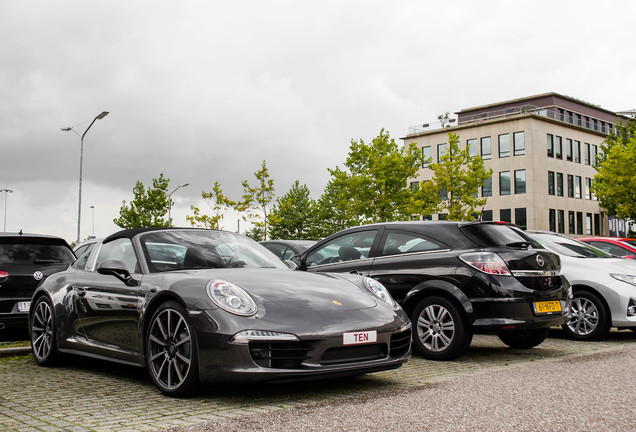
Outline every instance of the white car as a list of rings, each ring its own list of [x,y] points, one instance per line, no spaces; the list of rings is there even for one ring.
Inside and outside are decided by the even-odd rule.
[[[524,231],[532,238],[549,250],[560,255],[562,267],[562,273],[570,282],[573,292],[571,317],[562,327],[569,336],[578,340],[596,340],[605,337],[612,327],[629,328],[636,332],[636,261],[616,257],[589,245],[559,234],[543,231]]]

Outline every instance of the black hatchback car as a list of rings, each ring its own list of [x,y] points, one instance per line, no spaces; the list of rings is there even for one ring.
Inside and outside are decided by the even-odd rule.
[[[59,237],[33,234],[11,233],[0,233],[0,335],[5,331],[28,331],[28,315],[31,298],[36,288],[41,281],[50,275],[65,269],[76,259],[67,241]]]
[[[460,356],[469,346],[475,333],[497,334],[504,343],[513,348],[531,348],[541,343],[548,335],[550,327],[565,323],[569,310],[571,293],[569,283],[560,273],[560,258],[506,223],[485,222],[410,221],[367,225],[345,230],[328,237],[292,259],[301,270],[316,272],[348,272],[371,277],[382,283],[413,321],[413,349],[428,359],[447,360]]]

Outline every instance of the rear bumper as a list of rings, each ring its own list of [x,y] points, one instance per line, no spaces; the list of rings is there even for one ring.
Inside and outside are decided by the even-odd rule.
[[[560,299],[553,299],[560,302],[561,311],[549,313],[537,313],[534,306],[534,302],[527,299],[511,298],[509,299],[481,299],[472,302],[476,318],[472,324],[475,333],[497,333],[547,328],[560,325],[567,321],[570,311],[570,300]],[[544,298],[536,301],[544,301]]]

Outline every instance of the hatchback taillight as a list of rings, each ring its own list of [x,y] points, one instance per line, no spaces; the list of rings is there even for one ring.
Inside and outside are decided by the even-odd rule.
[[[503,275],[511,275],[511,273],[503,259],[497,254],[489,252],[475,252],[461,255],[460,258],[464,262],[480,271],[488,274]]]
[[[9,275],[8,273],[4,271],[0,271],[0,280],[1,280],[8,277]]]

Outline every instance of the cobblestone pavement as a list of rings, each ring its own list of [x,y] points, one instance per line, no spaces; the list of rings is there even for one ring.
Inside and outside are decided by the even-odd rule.
[[[402,390],[424,384],[457,379],[465,376],[494,371],[506,372],[506,367],[530,362],[563,359],[579,354],[618,350],[636,341],[636,333],[629,331],[612,331],[608,340],[599,342],[576,342],[563,339],[560,330],[553,330],[550,338],[538,347],[530,350],[511,350],[493,336],[476,336],[467,355],[451,362],[431,362],[413,355],[408,364],[397,370],[365,375],[360,377],[298,384],[272,385],[223,385],[209,388],[198,397],[187,399],[174,399],[162,396],[152,383],[145,370],[86,359],[71,359],[65,367],[45,368],[37,366],[30,355],[0,359],[0,431],[133,431],[166,429],[249,415],[339,399]]]

